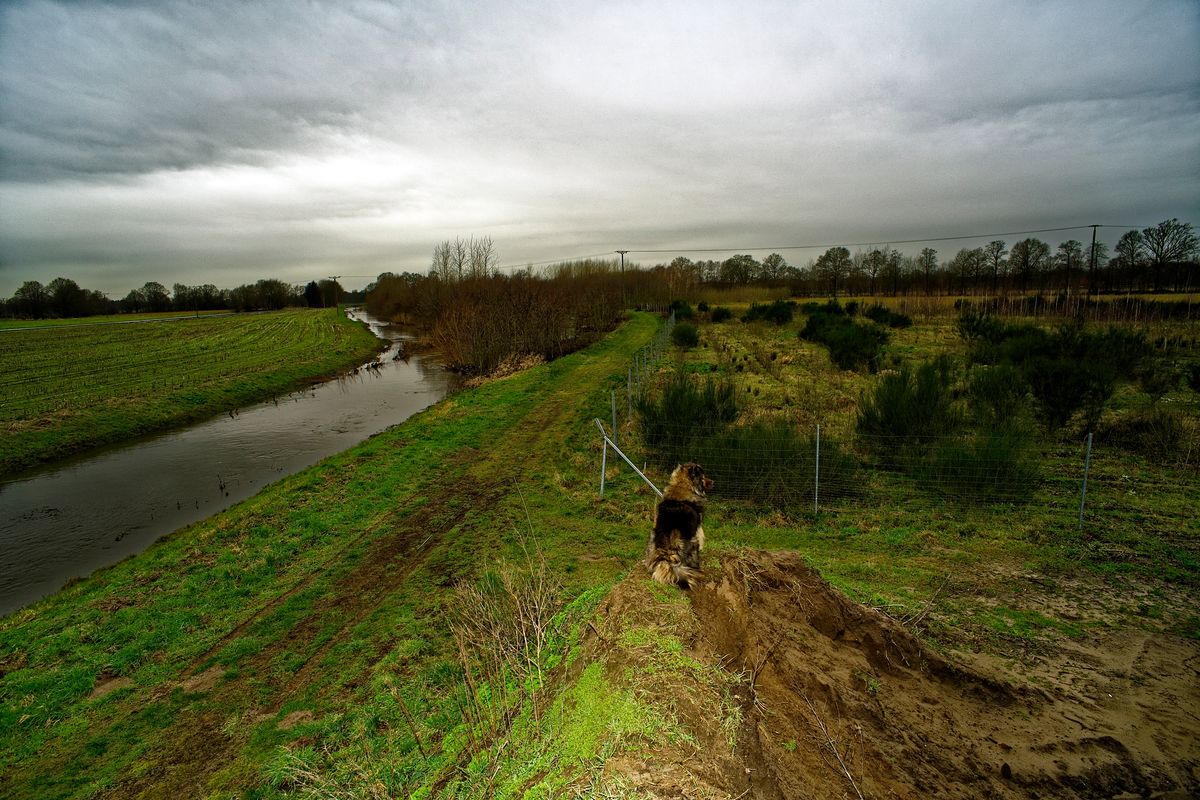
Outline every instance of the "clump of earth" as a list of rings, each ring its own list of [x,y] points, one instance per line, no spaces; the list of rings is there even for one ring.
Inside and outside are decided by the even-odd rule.
[[[679,599],[666,596],[637,570],[616,587],[598,613],[587,647],[589,660],[600,661],[613,682],[632,686],[650,713],[674,719],[677,733],[655,742],[627,742],[606,760],[599,783],[614,795],[644,797],[851,798],[1200,797],[1200,644],[1166,634],[1125,631],[1066,646],[1034,674],[1021,674],[986,656],[933,650],[900,623],[877,610],[853,602],[831,586],[796,553],[743,550],[708,559],[706,581]],[[632,628],[661,622],[665,615],[685,649],[678,661],[691,667],[665,672],[651,649],[630,646]]]

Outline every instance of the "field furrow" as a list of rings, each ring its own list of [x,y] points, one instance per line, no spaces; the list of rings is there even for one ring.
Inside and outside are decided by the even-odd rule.
[[[54,327],[0,333],[0,431],[0,476],[84,449],[203,418],[292,390],[317,378],[326,377],[362,361],[378,349],[378,340],[365,329],[330,310],[291,310],[271,313],[190,319],[161,323]]]

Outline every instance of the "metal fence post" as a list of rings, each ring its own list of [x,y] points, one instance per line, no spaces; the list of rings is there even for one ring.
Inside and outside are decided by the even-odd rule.
[[[816,427],[815,450],[814,492],[814,514],[819,513],[819,485],[820,463],[820,437],[821,427],[818,423]]]
[[[601,428],[602,438],[602,462],[600,478],[600,485],[599,496],[603,498],[604,494],[605,482],[606,464],[608,441]]]
[[[613,441],[619,443],[619,439],[617,421],[617,406],[615,392],[615,388],[611,392],[611,407],[612,419]]]
[[[1084,510],[1085,506],[1090,465],[1090,458],[1092,447],[1093,434],[1089,432],[1087,438],[1087,444],[1085,458],[1085,467],[1083,476],[1077,530],[1082,530]]]
[[[633,395],[632,388],[632,365],[627,370],[627,418],[632,418],[632,399]]]

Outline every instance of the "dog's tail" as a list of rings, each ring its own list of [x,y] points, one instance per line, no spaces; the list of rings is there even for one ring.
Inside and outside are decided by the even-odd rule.
[[[684,589],[689,588],[689,582],[697,580],[703,575],[699,570],[678,562],[678,557],[672,558],[659,551],[653,557],[648,565],[652,579],[660,583],[671,585],[676,585]]]

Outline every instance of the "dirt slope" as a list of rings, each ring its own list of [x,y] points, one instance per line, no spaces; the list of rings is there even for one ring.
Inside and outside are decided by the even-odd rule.
[[[852,798],[983,797],[1190,797],[1200,793],[1200,683],[1196,681],[1200,650],[1195,642],[1166,636],[1127,632],[1063,652],[1033,685],[1026,677],[1005,674],[984,659],[946,659],[932,652],[894,620],[849,600],[831,587],[795,553],[742,551],[708,562],[709,582],[693,591],[684,606],[662,599],[638,571],[616,588],[600,616],[597,636],[589,645],[610,674],[632,682],[658,713],[677,718],[683,731],[649,748],[630,745],[605,764],[607,787],[646,797]],[[687,655],[732,677],[732,690],[694,668],[695,682],[647,679],[664,673],[661,662],[621,643],[656,614],[675,618],[668,627],[686,641]],[[733,720],[737,736],[724,736]]]

